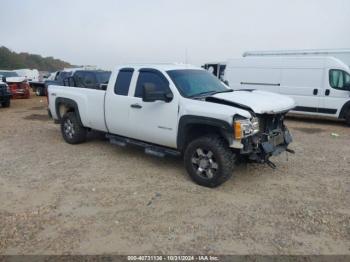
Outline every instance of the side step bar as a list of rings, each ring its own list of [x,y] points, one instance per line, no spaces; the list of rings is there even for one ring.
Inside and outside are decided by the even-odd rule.
[[[137,140],[120,136],[110,134],[106,134],[106,138],[109,139],[110,143],[116,145],[124,147],[128,145],[129,144],[139,146],[144,148],[145,149],[145,153],[151,155],[159,157],[164,157],[167,155],[176,156],[180,156],[181,154],[179,151],[165,147],[160,146],[151,144]]]

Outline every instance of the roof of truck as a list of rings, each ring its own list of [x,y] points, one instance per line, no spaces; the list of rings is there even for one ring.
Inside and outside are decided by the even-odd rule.
[[[143,68],[149,68],[167,71],[172,70],[192,69],[202,69],[200,67],[188,64],[174,63],[137,63],[135,64],[126,64],[120,65],[117,67],[118,69],[123,68],[138,68],[136,69]]]

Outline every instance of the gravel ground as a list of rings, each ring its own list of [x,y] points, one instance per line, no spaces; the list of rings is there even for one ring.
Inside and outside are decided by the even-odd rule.
[[[61,137],[59,126],[48,119],[45,108],[46,99],[33,97],[27,100],[14,100],[10,108],[0,108],[0,254],[9,254],[221,254],[350,254],[350,129],[340,122],[299,118],[289,118],[287,124],[293,133],[295,141],[290,147],[296,151],[296,155],[282,155],[272,160],[279,167],[275,170],[263,165],[237,166],[234,177],[219,188],[211,189],[201,187],[191,182],[184,169],[181,159],[171,158],[161,159],[146,155],[138,148],[120,148],[110,144],[97,134],[92,134],[87,143],[73,146],[65,143]],[[330,133],[337,133],[337,138]]]

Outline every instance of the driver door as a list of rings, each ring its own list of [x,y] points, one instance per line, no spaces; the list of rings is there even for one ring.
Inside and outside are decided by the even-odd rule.
[[[350,77],[349,73],[339,69],[331,69],[328,74],[324,91],[322,95],[322,106],[323,112],[318,112],[331,116],[338,116],[343,106],[346,102],[350,100]]]
[[[176,148],[178,109],[178,98],[175,92],[172,92],[166,77],[159,71],[151,69],[141,69],[139,72],[138,79],[136,85],[134,96],[129,98],[131,101],[129,111],[129,123],[133,130],[133,138],[147,142],[161,145],[169,147]],[[169,91],[173,93],[173,99],[169,102],[162,101],[146,102],[142,101],[143,86],[146,84],[152,84],[159,91]]]

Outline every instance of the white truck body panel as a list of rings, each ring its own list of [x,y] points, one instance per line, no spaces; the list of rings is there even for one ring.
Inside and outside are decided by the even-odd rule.
[[[48,89],[49,97],[49,108],[54,119],[59,119],[55,106],[55,100],[60,97],[75,101],[78,107],[82,124],[86,127],[106,132],[168,147],[176,148],[177,144],[178,127],[180,118],[186,115],[202,116],[222,120],[232,126],[234,116],[239,115],[248,119],[252,117],[249,111],[236,107],[222,104],[187,98],[182,96],[169,76],[166,71],[170,70],[189,69],[203,70],[204,69],[186,65],[178,65],[126,65],[119,67],[112,73],[108,84],[107,91],[90,89],[56,86],[50,85]],[[214,95],[216,98],[237,103],[246,104],[258,113],[276,113],[285,111],[294,107],[294,100],[284,96],[260,91],[250,92],[243,91],[241,92],[233,92]],[[145,102],[140,98],[134,96],[139,73],[141,68],[149,68],[158,70],[166,77],[169,82],[170,88],[173,94],[173,99],[168,103],[163,101]],[[120,68],[134,68],[128,95],[118,95],[113,91]],[[130,106],[135,104],[139,105],[142,110]]]
[[[273,114],[289,110],[295,106],[294,100],[286,96],[281,95],[274,93],[264,91],[256,90],[251,91],[238,91],[230,93],[220,93],[213,96],[227,101],[231,101],[245,105],[251,108],[255,113],[260,114]]]
[[[242,58],[228,60],[225,75],[225,79],[234,90],[241,89],[255,89],[283,94],[291,97],[295,100],[298,111],[291,111],[294,113],[301,114],[320,115],[338,118],[342,108],[350,99],[350,91],[336,89],[330,86],[329,74],[331,69],[338,69],[350,74],[350,69],[345,63],[333,57],[311,57],[307,56],[303,57],[297,57],[287,56],[283,57],[275,56],[271,57],[257,56],[249,56]]]
[[[104,102],[105,92],[100,90],[80,88],[76,88],[64,86],[49,85],[50,95],[50,99],[54,99],[56,96],[68,98],[76,102],[78,106],[79,110],[80,118],[84,126],[101,131],[107,132],[107,128],[105,124],[104,117]],[[49,107],[54,119],[58,119],[57,112],[56,113],[55,103],[49,103]]]

